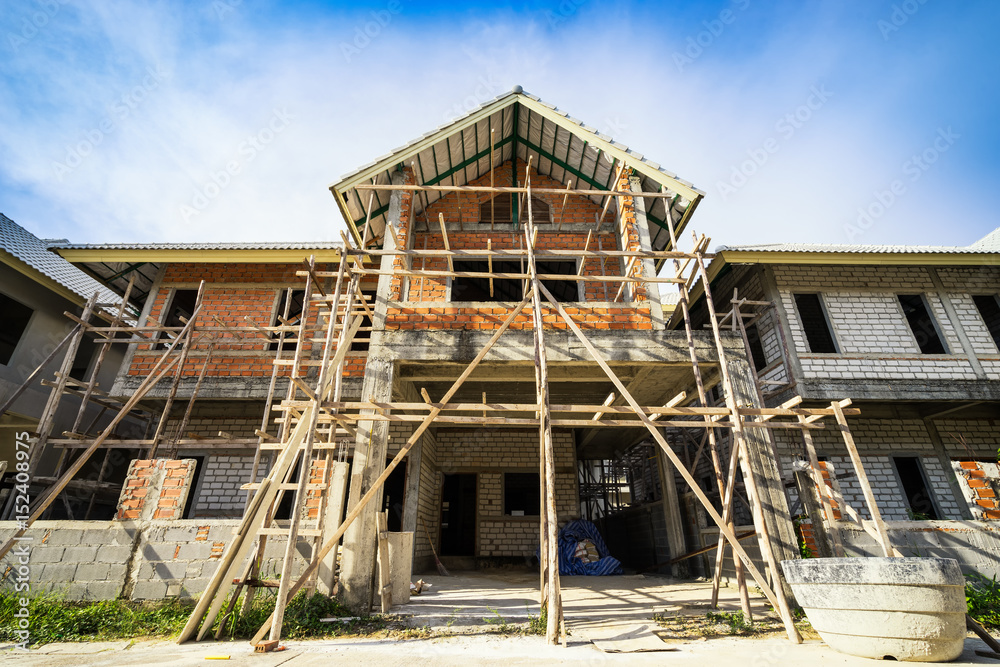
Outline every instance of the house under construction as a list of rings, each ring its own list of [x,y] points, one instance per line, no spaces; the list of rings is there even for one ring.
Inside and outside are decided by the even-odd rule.
[[[577,517],[597,522],[627,565],[676,574],[730,572],[746,599],[746,580],[755,581],[796,637],[777,563],[800,554],[787,488],[792,472],[780,469],[775,433],[804,460],[813,527],[836,535],[835,518],[854,518],[885,554],[894,552],[847,420],[864,413],[840,398],[805,405],[784,380],[758,379],[756,326],[772,301],[711,292],[709,239],[690,233],[690,223],[704,193],[647,159],[517,88],[338,181],[329,188],[348,226],[341,242],[328,244],[58,245],[57,252],[122,294],[122,302],[101,320],[94,299],[78,317],[79,335],[128,350],[113,388],[69,377],[64,366],[54,377],[53,397],[72,392],[110,406],[86,431],[57,433],[40,423],[31,461],[57,457],[55,480],[30,487],[30,513],[19,512],[16,489],[9,495],[6,552],[26,536],[40,535],[36,553],[46,554],[40,580],[57,589],[63,576],[78,597],[202,595],[182,640],[206,635],[230,591],[277,587],[278,611],[254,640],[280,637],[283,604],[302,587],[337,593],[354,609],[387,608],[393,597],[388,549],[409,550],[415,572],[434,566],[432,549],[466,567],[530,560],[537,555],[550,642],[558,640],[562,627],[556,545],[560,526]],[[816,432],[853,467],[865,511],[860,517],[839,494],[812,442]],[[87,499],[108,486],[121,492],[114,516],[90,516]],[[647,525],[625,533],[621,514],[638,503],[648,507]],[[122,437],[120,423],[143,418],[145,434]],[[104,462],[90,481],[73,478],[93,457]],[[114,314],[140,310],[135,324]],[[785,359],[777,330],[772,345]]]

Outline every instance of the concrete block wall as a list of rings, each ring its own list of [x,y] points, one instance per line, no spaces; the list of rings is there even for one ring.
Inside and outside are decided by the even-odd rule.
[[[986,271],[961,268],[816,266],[778,265],[773,268],[782,306],[788,318],[790,343],[799,357],[804,377],[842,380],[878,377],[887,379],[976,380],[977,376],[959,334],[960,329],[968,338],[971,347],[990,379],[1000,379],[1000,355],[971,297],[971,293],[997,292],[999,273],[993,267]],[[810,351],[795,307],[793,293],[820,292],[838,348],[838,354],[818,354]],[[924,293],[947,353],[942,355],[923,355],[895,296],[900,293]],[[949,317],[933,275],[935,270],[956,313],[956,322]]]
[[[640,569],[666,562],[674,552],[681,553],[685,551],[684,544],[672,552],[668,538],[662,500],[656,502],[628,508],[614,514],[599,522],[599,528],[611,554],[629,568]]]
[[[909,520],[907,501],[891,460],[893,456],[915,456],[919,459],[936,506],[941,516],[951,519],[961,519],[964,501],[956,498],[949,479],[950,472],[943,469],[929,434],[921,419],[868,419],[850,419],[849,425],[881,512],[886,520]],[[825,457],[834,466],[845,501],[863,517],[870,518],[861,488],[839,432],[829,429],[813,431],[814,442],[818,456]],[[803,458],[801,437],[798,433],[775,431],[777,448],[785,470],[792,470],[792,461]],[[793,499],[798,495],[792,487],[788,492]]]
[[[203,471],[196,490],[195,517],[234,517],[243,515],[247,493],[239,488],[250,481],[254,456],[240,453],[206,456]],[[259,467],[256,481],[261,481],[267,473],[266,466],[267,462],[265,459]]]
[[[478,472],[478,556],[531,556],[538,547],[538,517],[511,517],[503,515],[503,473],[508,472],[537,472],[539,468],[537,429],[439,429],[437,433],[437,467],[443,472]],[[555,430],[552,435],[556,455],[556,505],[560,523],[580,517],[580,508],[573,436],[571,432]]]
[[[29,594],[48,592],[62,595],[69,599],[112,599],[153,600],[171,597],[188,598],[201,594],[214,572],[240,520],[214,520],[210,525],[201,520],[109,521],[38,521],[29,528],[24,543],[29,550]],[[272,578],[279,571],[287,540],[273,536],[268,541],[261,577]],[[1,586],[9,590],[15,586],[16,570],[13,566],[18,556],[12,551],[0,562]],[[297,548],[296,577],[305,569],[310,544],[302,539]],[[7,540],[17,528],[16,522],[0,522],[0,539]]]

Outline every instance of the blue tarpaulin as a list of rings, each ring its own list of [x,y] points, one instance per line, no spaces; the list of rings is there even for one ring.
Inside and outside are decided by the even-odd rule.
[[[619,575],[624,572],[619,561],[610,555],[606,545],[595,525],[587,520],[575,520],[563,527],[559,534],[559,566],[560,574],[567,575],[588,575],[592,576]],[[576,556],[578,546],[585,540],[590,540],[596,548],[600,559],[593,562],[587,562]]]

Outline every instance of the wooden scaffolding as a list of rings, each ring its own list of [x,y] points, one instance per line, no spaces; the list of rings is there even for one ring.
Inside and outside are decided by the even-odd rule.
[[[360,248],[345,237],[337,271],[320,271],[311,259],[299,273],[305,282],[304,310],[297,325],[284,320],[278,327],[234,326],[200,316],[202,287],[192,317],[181,327],[92,325],[89,310],[78,320],[79,331],[100,335],[108,343],[169,343],[140,386],[99,434],[66,434],[79,453],[61,462],[61,472],[37,502],[20,531],[0,549],[1,555],[43,513],[95,452],[107,447],[117,425],[137,409],[150,390],[173,371],[173,381],[160,416],[147,414],[152,436],[128,442],[149,456],[173,455],[185,444],[184,428],[209,364],[205,361],[179,428],[172,437],[165,427],[189,353],[201,345],[210,357],[217,343],[231,337],[279,339],[266,407],[254,444],[257,448],[243,521],[178,641],[205,637],[217,619],[231,614],[241,594],[251,597],[259,586],[277,587],[275,610],[251,642],[273,646],[280,637],[285,605],[301,588],[314,586],[320,566],[335,567],[337,549],[346,532],[373,500],[382,496],[382,485],[432,425],[537,427],[540,465],[540,602],[546,612],[548,643],[565,642],[558,562],[558,517],[555,498],[556,475],[553,428],[643,428],[719,529],[714,586],[717,593],[725,545],[731,549],[744,607],[749,612],[746,573],[782,617],[789,639],[800,642],[783,585],[764,506],[776,494],[784,494],[780,479],[761,473],[774,451],[751,445],[749,440],[774,429],[797,429],[806,439],[831,416],[856,459],[845,416],[860,413],[841,402],[826,408],[801,408],[795,400],[771,409],[748,399],[732,375],[739,362],[728,358],[721,317],[715,312],[706,267],[709,238],[694,236],[691,250],[680,250],[676,221],[668,220],[672,250],[606,249],[599,240],[605,214],[613,202],[619,209],[636,198],[673,198],[672,193],[532,188],[529,162],[523,183],[515,187],[372,184],[358,189],[408,191],[416,198],[425,191],[507,193],[519,198],[526,215],[513,226],[521,240],[519,248],[452,249],[443,216],[437,221],[444,249],[396,247],[397,232],[389,220],[381,239],[371,232],[372,193]],[[373,328],[362,326],[364,317],[377,318],[359,289],[362,279],[373,276],[397,279],[411,287],[429,278],[462,277],[495,280],[522,280],[524,298],[508,314],[446,392],[438,398],[421,389],[423,402],[342,398],[347,354],[356,336]],[[646,284],[674,285],[679,291],[695,393],[682,392],[664,405],[641,405],[547,283],[564,279],[605,286],[610,300],[627,302]],[[313,462],[339,456],[376,422],[404,423],[414,428],[391,462],[368,461],[381,471],[339,524],[323,521],[328,474],[313,475]],[[536,399],[534,403],[455,402],[456,394],[517,318],[527,313],[532,318]],[[545,311],[554,313],[613,386],[619,403],[557,404],[551,399]],[[602,197],[605,207],[582,248],[536,249],[539,230],[532,211],[532,195],[541,193]],[[717,510],[664,436],[666,426],[690,431],[710,458],[723,509]],[[768,577],[753,562],[736,535],[732,506],[740,470]],[[699,358],[689,302],[691,288],[702,281],[715,360]],[[538,260],[556,259],[620,263],[620,274],[546,274],[539,271]],[[260,582],[259,569],[266,539],[281,534],[288,540],[279,581]],[[307,567],[294,576],[295,546],[301,536],[316,541]],[[289,525],[276,525],[273,511],[284,493],[293,494]],[[709,365],[724,398],[723,405],[710,405],[704,372]],[[488,271],[457,271],[453,262],[466,256],[487,260]],[[647,261],[670,262],[666,275],[652,275],[642,268]],[[385,611],[391,603],[386,573],[381,573],[378,591]],[[493,271],[494,261],[517,260],[523,268],[516,272]],[[288,393],[279,400],[276,396],[277,377],[288,371]],[[741,302],[735,303],[731,325],[742,332]],[[400,259],[400,265],[387,270],[373,266],[384,257]],[[384,523],[364,526],[384,545]],[[719,447],[718,430],[729,433],[729,452]],[[427,260],[446,261],[448,270],[427,269]],[[58,395],[82,388],[62,381]],[[295,345],[291,357],[285,355],[285,341]],[[96,395],[92,385],[81,390]],[[334,282],[330,295],[323,288]]]

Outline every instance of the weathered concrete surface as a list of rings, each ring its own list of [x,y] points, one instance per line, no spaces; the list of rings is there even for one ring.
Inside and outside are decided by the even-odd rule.
[[[486,344],[494,332],[489,331],[457,330],[391,330],[372,332],[372,349],[378,349],[389,358],[414,362],[455,361],[471,361]],[[585,331],[587,338],[609,363],[662,363],[690,366],[690,359],[686,335],[677,331]],[[517,361],[534,363],[533,333],[529,331],[506,331],[483,361]],[[549,361],[553,363],[574,362],[593,363],[589,353],[571,331],[546,330],[545,337]],[[696,351],[700,359],[710,364],[718,359],[710,333],[695,332]],[[728,333],[723,338],[733,350],[742,350],[742,341]]]
[[[1000,525],[993,521],[894,521],[886,522],[891,542],[904,556],[917,557],[954,558],[965,573],[977,572],[989,578],[1000,577]],[[876,556],[882,553],[875,540],[856,525],[846,522],[839,522],[838,526],[847,554],[863,556]]]
[[[195,597],[203,591],[216,568],[225,547],[231,540],[240,520],[197,519],[193,520],[133,521],[42,521],[34,523],[26,534],[30,540],[20,543],[28,546],[29,594],[54,593],[70,599],[108,600],[121,597],[136,600],[155,600],[173,597]],[[279,569],[287,541],[279,536],[268,540],[263,569],[266,577]],[[19,554],[13,549],[0,563],[0,574],[7,574],[0,583],[3,589],[12,589],[16,583]],[[296,573],[304,569],[311,545],[303,539],[299,544]],[[0,522],[0,541],[5,540],[16,531],[16,522]]]
[[[944,662],[955,659],[962,653],[965,635],[965,612],[964,579],[956,561],[952,559],[918,558],[881,558],[832,558],[785,561],[781,564],[786,578],[814,628],[831,647],[848,654],[875,659],[891,658],[899,661]]]
[[[970,380],[948,379],[935,380],[921,379],[883,379],[872,377],[863,379],[802,379],[798,381],[795,392],[807,400],[840,400],[847,395],[855,400],[916,401],[952,401],[956,400],[991,401],[1000,400],[1000,381],[990,380]]]

